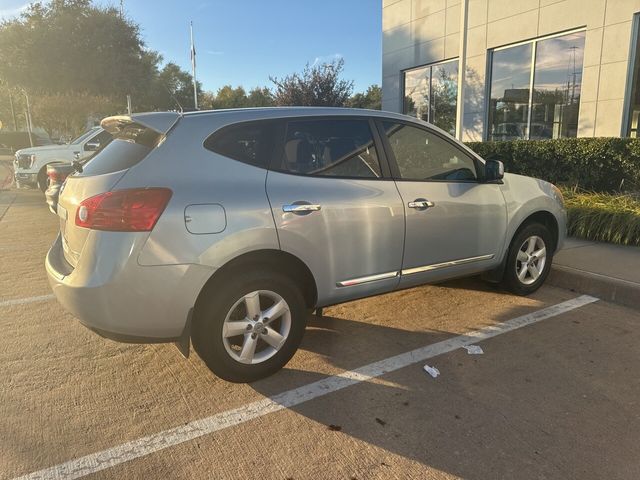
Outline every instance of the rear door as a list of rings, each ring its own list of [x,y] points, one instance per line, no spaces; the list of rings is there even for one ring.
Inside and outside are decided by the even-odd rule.
[[[462,148],[439,132],[411,123],[392,121],[381,121],[379,125],[383,134],[391,168],[401,196],[406,214],[406,232],[401,285],[408,286],[471,273],[488,269],[499,263],[498,253],[502,251],[506,228],[506,205],[498,184],[484,183],[479,174],[480,162]]]
[[[404,215],[402,203],[395,184],[389,177],[389,169],[379,153],[380,146],[374,124],[369,119],[352,117],[322,118],[315,117],[291,119],[283,123],[282,132],[284,139],[274,155],[274,159],[267,177],[267,191],[282,250],[292,253],[308,265],[316,279],[320,306],[335,303],[348,299],[391,290],[397,286],[401,264],[404,235]]]

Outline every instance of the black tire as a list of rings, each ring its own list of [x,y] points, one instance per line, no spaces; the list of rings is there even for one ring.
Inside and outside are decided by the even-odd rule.
[[[293,281],[284,275],[265,268],[248,272],[240,271],[226,275],[224,281],[214,282],[206,287],[199,301],[194,316],[191,337],[195,350],[211,371],[219,377],[230,382],[243,383],[252,382],[272,375],[285,366],[295,353],[303,337],[308,313],[302,293]],[[222,335],[225,319],[236,303],[246,295],[256,291],[268,291],[273,292],[283,298],[289,306],[290,320],[289,334],[279,350],[271,357],[259,363],[253,364],[242,363],[231,356],[226,347]]]
[[[550,270],[553,257],[553,246],[552,235],[546,226],[538,223],[531,223],[520,230],[514,237],[510,245],[503,280],[503,285],[510,291],[518,295],[528,295],[539,289],[546,279]],[[538,277],[534,280],[529,272],[525,272],[526,277],[524,281],[519,278],[517,273],[523,266],[523,262],[518,259],[518,255],[525,242],[532,237],[539,237],[544,243],[546,254],[544,265]],[[536,259],[531,259],[534,263]]]
[[[44,193],[47,190],[48,186],[48,178],[47,174],[46,165],[38,174],[37,181],[37,185],[40,190]]]

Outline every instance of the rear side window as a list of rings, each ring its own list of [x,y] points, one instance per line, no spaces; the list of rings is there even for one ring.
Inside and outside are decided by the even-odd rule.
[[[211,135],[203,144],[206,149],[229,158],[248,164],[264,168],[268,168],[273,150],[276,126],[273,121],[259,121],[232,125],[225,127]]]
[[[292,121],[288,122],[282,157],[278,170],[305,175],[356,178],[381,178],[381,170],[378,156],[368,120],[336,119],[308,120]]]
[[[86,163],[83,167],[83,171],[80,176],[100,175],[114,172],[130,168],[137,164],[149,154],[153,148],[157,146],[162,138],[162,135],[152,130],[136,124],[131,124],[121,128],[114,136],[114,140],[101,150]]]

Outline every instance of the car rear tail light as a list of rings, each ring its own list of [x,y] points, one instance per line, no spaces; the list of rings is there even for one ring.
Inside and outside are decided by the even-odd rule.
[[[48,172],[47,170],[47,175],[50,181],[50,183],[61,183],[66,177],[67,176],[59,172],[54,170],[49,170]]]
[[[77,226],[96,230],[133,232],[138,231],[151,231],[165,208],[172,195],[172,190],[165,188],[142,188],[140,189],[131,189],[119,190],[103,193],[89,198],[81,202],[76,211],[75,222]]]

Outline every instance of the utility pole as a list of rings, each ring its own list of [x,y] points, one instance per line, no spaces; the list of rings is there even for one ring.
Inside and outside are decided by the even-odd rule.
[[[197,87],[196,72],[196,53],[194,44],[193,29],[193,23],[191,20],[190,25],[191,47],[190,52],[191,56],[192,72],[193,85],[194,95],[194,106],[197,111],[198,109]]]
[[[127,107],[128,115],[131,116],[132,112],[132,108],[131,95],[127,94],[126,99],[127,97]]]
[[[457,103],[456,116],[456,138],[462,142],[464,115],[464,92],[466,80],[466,63],[467,41],[468,9],[468,4],[469,0],[461,0],[460,30],[460,41],[458,67]]]
[[[11,91],[9,91],[9,99],[11,112],[13,124],[13,127],[14,131],[17,131],[17,125],[15,111]]]

